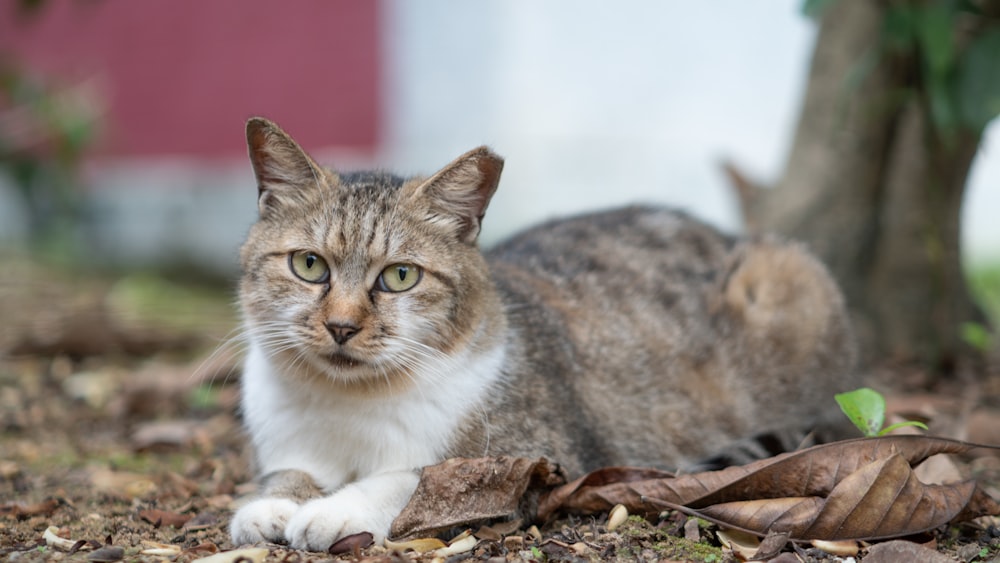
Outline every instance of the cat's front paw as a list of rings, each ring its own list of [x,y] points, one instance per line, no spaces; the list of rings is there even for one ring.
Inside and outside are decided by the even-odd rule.
[[[239,509],[234,516],[230,524],[230,532],[234,545],[240,545],[256,543],[261,541],[280,542],[286,539],[284,531],[288,522],[301,506],[290,499],[280,498],[262,498],[253,501]]]
[[[289,521],[285,531],[285,537],[293,548],[311,551],[325,551],[340,538],[360,532],[371,532],[376,543],[382,543],[388,534],[395,513],[389,513],[375,505],[359,491],[346,488],[332,496],[314,500],[303,505]]]

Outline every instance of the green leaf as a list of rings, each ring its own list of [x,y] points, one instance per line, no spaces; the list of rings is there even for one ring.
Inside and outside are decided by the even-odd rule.
[[[957,99],[962,123],[974,131],[981,131],[993,119],[1000,114],[1000,29],[994,28],[975,38],[962,56],[958,66]]]
[[[992,336],[988,328],[981,324],[976,322],[968,322],[961,325],[961,336],[963,341],[978,351],[983,352],[987,351],[991,346]]]
[[[835,398],[844,414],[858,427],[865,436],[877,436],[884,423],[885,411],[885,400],[881,394],[869,388],[861,388],[856,390],[835,395]]]
[[[954,133],[961,123],[954,90],[946,76],[935,74],[929,74],[926,79],[926,91],[929,97],[931,118],[939,131],[946,133]]]
[[[926,66],[930,73],[935,77],[942,78],[948,74],[953,66],[954,54],[954,44],[953,35],[955,12],[952,7],[944,3],[929,3],[914,13],[913,24]]]
[[[918,25],[916,21],[918,17],[916,9],[908,5],[892,5],[886,12],[882,25],[882,35],[886,48],[891,51],[903,51],[911,49],[916,38]]]
[[[905,421],[896,423],[884,428],[877,433],[878,436],[883,436],[888,434],[894,430],[903,427],[912,426],[920,428],[924,430],[929,430],[927,426],[923,423],[918,421]]]

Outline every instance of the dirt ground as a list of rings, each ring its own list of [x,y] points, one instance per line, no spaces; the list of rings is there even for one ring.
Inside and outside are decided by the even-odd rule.
[[[70,560],[91,561],[190,561],[235,549],[227,534],[228,521],[241,494],[252,490],[248,456],[237,415],[238,347],[223,344],[236,322],[225,294],[195,290],[149,278],[84,281],[53,280],[32,266],[0,274],[0,315],[5,325],[0,341],[0,557],[12,561]],[[532,530],[528,523],[505,531],[502,526],[478,530],[472,549],[450,556],[392,552],[380,547],[351,550],[341,555],[295,552],[282,545],[265,545],[267,561],[371,560],[376,561],[429,560],[553,561],[560,560],[660,560],[733,561],[737,556],[720,548],[715,526],[670,511],[651,523],[634,517],[610,533],[606,514],[563,518]],[[937,434],[1000,445],[1000,361],[991,366],[964,369],[954,383],[928,394],[919,371],[890,370],[880,375],[913,392],[890,394],[892,409],[928,421]],[[936,552],[961,561],[991,561],[1000,558],[1000,520],[984,518],[912,539],[924,544],[916,558]],[[988,453],[956,460],[943,472],[976,479],[1000,499],[1000,456]],[[785,560],[837,559],[814,546],[786,547]],[[59,548],[43,537],[50,530],[69,542]],[[865,548],[855,558],[869,559]]]

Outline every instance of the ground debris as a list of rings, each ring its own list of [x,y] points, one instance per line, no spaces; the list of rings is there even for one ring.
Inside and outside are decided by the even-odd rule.
[[[232,546],[227,527],[238,498],[253,474],[236,413],[237,361],[228,355],[211,355],[218,341],[207,344],[197,358],[176,346],[142,350],[108,332],[79,333],[87,339],[72,344],[65,329],[56,338],[43,340],[44,332],[32,333],[21,342],[23,357],[0,356],[0,545],[0,559],[29,563],[58,559],[80,561],[171,561],[185,563],[218,555],[220,560],[295,563],[330,560],[389,563],[424,561],[543,561],[728,560],[717,539],[718,525],[671,510],[622,510],[610,527],[608,507],[579,516],[556,511],[544,525],[518,518],[524,506],[517,505],[506,515],[475,514],[474,533],[456,541],[453,530],[421,532],[421,537],[435,537],[446,547],[456,546],[454,555],[394,551],[380,546],[365,546],[364,537],[339,555],[309,553],[274,544]],[[863,545],[857,557],[862,563],[894,560],[993,560],[1000,556],[1000,517],[940,527],[927,531],[928,545],[899,540]],[[956,436],[995,436],[1000,410],[1000,377],[995,383],[984,382],[983,393],[938,393],[902,406],[926,420],[955,412]],[[974,477],[995,499],[1000,493],[1000,455],[978,451],[955,456],[953,467],[932,472],[943,480]],[[758,554],[771,544],[770,557],[830,560],[821,550],[783,538],[762,541]],[[62,548],[49,546],[42,535],[52,526]],[[51,348],[62,340],[75,346],[62,351]],[[694,540],[684,540],[685,525]],[[975,406],[963,406],[974,395]],[[932,430],[941,427],[930,419]]]
[[[27,518],[33,516],[48,516],[55,512],[61,504],[58,498],[49,498],[39,502],[30,503],[18,502],[6,503],[0,506],[0,515],[8,516],[20,519]]]

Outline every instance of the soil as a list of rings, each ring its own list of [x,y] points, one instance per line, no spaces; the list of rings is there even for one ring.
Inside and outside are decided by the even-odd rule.
[[[6,325],[0,345],[0,558],[25,562],[48,560],[111,561],[189,561],[234,549],[226,528],[239,498],[253,489],[248,453],[238,419],[238,347],[224,343],[235,322],[225,292],[190,288],[153,278],[58,281],[28,266],[19,270],[17,284],[0,276],[0,309]],[[473,549],[441,560],[539,561],[552,560],[658,560],[737,561],[737,556],[720,546],[716,526],[669,511],[650,523],[634,516],[611,532],[605,515],[563,518],[534,529],[528,523],[506,531],[500,526],[478,530]],[[937,433],[1000,445],[1000,369],[979,366],[934,393],[894,393],[889,397],[896,411],[928,420]],[[910,539],[962,561],[988,561],[1000,558],[1000,531],[997,519],[984,518]],[[340,555],[298,552],[281,545],[266,544],[266,561],[370,560],[375,561],[434,560],[435,554],[400,553],[377,547],[351,549]],[[949,470],[977,480],[1000,499],[1000,457],[987,453],[954,461]],[[881,379],[916,390],[926,383],[920,372],[895,369],[881,373]],[[786,546],[781,557],[820,560],[836,558],[814,546]],[[69,543],[62,547],[49,545],[44,536],[49,529]]]

